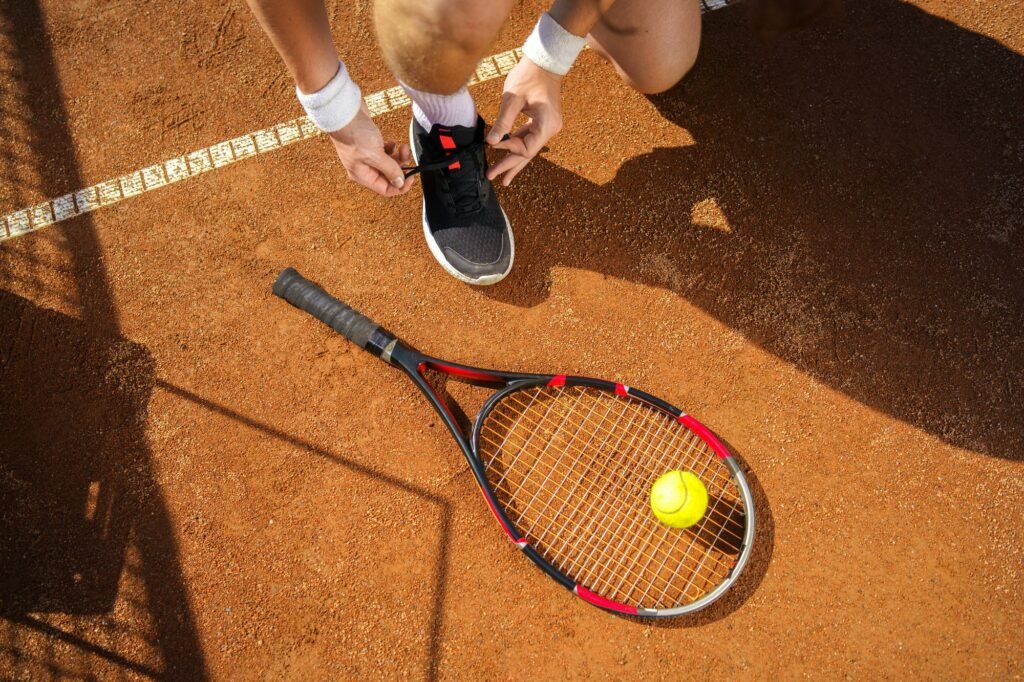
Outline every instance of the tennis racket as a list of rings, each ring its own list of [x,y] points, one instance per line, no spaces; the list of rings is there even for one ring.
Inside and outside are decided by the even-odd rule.
[[[713,433],[691,416],[657,398],[622,384],[583,377],[495,371],[446,361],[417,352],[390,333],[289,268],[281,272],[273,286],[273,293],[313,316],[376,357],[403,370],[435,408],[463,452],[490,509],[509,539],[548,576],[591,604],[613,612],[651,618],[676,616],[702,609],[717,599],[736,581],[749,557],[755,533],[754,505],[748,483],[733,457]],[[709,492],[708,510],[698,523],[686,529],[671,528],[657,521],[650,507],[650,487],[661,474],[675,469],[693,471]],[[496,389],[475,418],[471,433],[464,433],[450,408],[424,375],[428,370]]]

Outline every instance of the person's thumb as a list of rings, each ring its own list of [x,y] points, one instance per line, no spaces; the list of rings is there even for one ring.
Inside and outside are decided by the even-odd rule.
[[[521,96],[505,93],[502,98],[500,109],[497,117],[492,127],[487,136],[486,140],[488,144],[494,145],[500,142],[504,136],[510,132],[514,124],[516,119],[523,109],[524,101]]]
[[[403,186],[405,179],[404,171],[396,160],[386,154],[384,150],[380,149],[375,151],[369,158],[368,156],[366,163],[378,171],[395,187],[400,188]]]

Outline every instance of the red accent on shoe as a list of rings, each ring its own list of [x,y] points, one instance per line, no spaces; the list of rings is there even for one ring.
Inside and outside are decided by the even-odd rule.
[[[440,135],[439,137],[442,147],[447,150],[451,150],[456,149],[456,144],[454,140],[451,136],[444,135]]]
[[[455,162],[451,164],[446,168],[449,170],[453,170],[460,169],[461,167],[461,162],[459,161],[455,161]]]

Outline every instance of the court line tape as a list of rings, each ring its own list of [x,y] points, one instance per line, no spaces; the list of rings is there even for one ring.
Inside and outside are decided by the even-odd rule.
[[[264,154],[322,134],[308,117],[304,116],[212,145],[73,192],[5,215],[0,220],[0,243],[18,237],[168,185],[212,171],[260,154]],[[522,50],[517,48],[487,57],[479,65],[468,85],[473,85],[506,75],[522,57]],[[364,100],[373,118],[410,105],[411,101],[401,87],[397,86],[367,95]],[[701,0],[701,10],[705,13],[726,7],[738,0]]]
[[[303,116],[202,148],[99,183],[42,203],[7,214],[0,221],[0,242],[24,235],[125,200],[238,162],[254,156],[267,153],[322,134],[307,116]],[[522,57],[522,49],[514,49],[485,58],[479,65],[468,85],[473,85],[506,75]],[[373,118],[410,105],[411,101],[400,85],[368,95],[363,99]]]

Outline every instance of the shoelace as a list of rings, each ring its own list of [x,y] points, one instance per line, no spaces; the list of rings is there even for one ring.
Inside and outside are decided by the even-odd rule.
[[[448,174],[447,179],[451,186],[456,211],[461,214],[473,213],[482,210],[483,206],[475,172],[467,164],[477,164],[473,154],[485,145],[481,142],[475,142],[459,150],[451,155],[437,161],[403,168],[406,177],[425,172],[438,171],[447,169],[457,161],[460,165],[459,172],[452,172]]]
[[[406,178],[419,173],[430,171],[442,170],[448,168],[451,164],[470,156],[477,148],[483,147],[483,143],[479,142],[474,142],[458,151],[457,153],[434,162],[423,164],[402,167]]]

